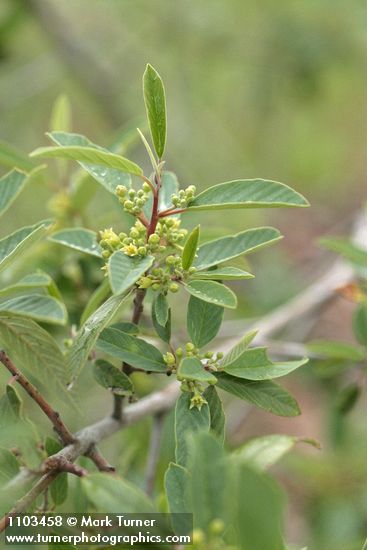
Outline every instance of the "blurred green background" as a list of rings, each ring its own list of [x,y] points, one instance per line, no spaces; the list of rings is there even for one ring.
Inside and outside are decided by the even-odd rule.
[[[169,127],[166,168],[175,171],[183,185],[195,184],[198,188],[240,177],[262,177],[287,182],[309,198],[313,207],[307,211],[269,211],[261,214],[242,211],[222,215],[202,214],[201,219],[208,237],[237,231],[253,224],[274,224],[287,236],[281,244],[258,255],[255,261],[256,280],[238,287],[241,307],[237,315],[258,316],[287,300],[317,275],[328,260],[317,248],[316,239],[326,232],[344,231],[366,197],[365,184],[367,125],[367,4],[358,0],[282,0],[175,0],[1,0],[0,9],[0,139],[26,152],[46,143],[44,132],[48,129],[53,104],[61,92],[67,94],[72,105],[74,130],[103,145],[109,145],[119,129],[140,126],[144,115],[140,78],[148,61],[158,69],[167,87]],[[289,494],[288,531],[290,540],[313,550],[360,550],[359,540],[367,536],[367,432],[364,423],[366,402],[361,402],[343,422],[343,438],[334,438],[332,411],[337,383],[319,375],[315,365],[307,373],[292,375],[290,385],[304,410],[301,419],[281,420],[252,410],[239,425],[237,416],[243,411],[229,403],[233,431],[229,444],[236,445],[250,435],[281,432],[320,438],[324,450],[296,453],[276,471]],[[1,234],[50,215],[50,199],[61,185],[56,169],[46,185],[37,183],[25,192],[2,221]],[[92,272],[78,255],[65,253],[65,264],[57,279],[73,317],[101,276],[96,266]],[[106,445],[107,452],[120,456],[121,469],[133,478],[143,466],[144,456],[135,430]],[[324,316],[311,335],[349,339],[351,305],[339,298],[334,310]],[[107,194],[98,189],[89,209],[85,224],[95,230],[119,223],[120,214]],[[133,159],[149,168],[144,150],[138,141],[129,152]],[[43,268],[53,271],[53,257],[43,260]],[[89,395],[93,416],[101,416],[94,404],[95,395]],[[70,280],[82,286],[77,301]],[[162,452],[162,466],[171,451]],[[198,220],[191,214],[189,226]]]

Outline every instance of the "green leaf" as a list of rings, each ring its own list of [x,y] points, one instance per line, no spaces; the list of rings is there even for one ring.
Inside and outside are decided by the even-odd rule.
[[[205,532],[209,532],[212,522],[217,519],[221,519],[225,523],[230,520],[233,491],[231,476],[231,465],[221,444],[209,433],[202,432],[194,434],[190,441],[189,471],[192,477],[192,494],[193,512],[195,528],[201,529]]]
[[[350,360],[353,361],[359,361],[363,360],[366,356],[366,351],[358,346],[346,342],[323,340],[315,341],[307,343],[307,348],[312,352],[326,358]]]
[[[192,231],[188,237],[185,244],[182,254],[182,266],[184,270],[188,270],[194,262],[195,257],[200,235],[200,225],[197,225]]]
[[[352,383],[342,389],[337,396],[337,398],[335,407],[337,412],[341,415],[345,415],[349,413],[353,408],[356,404],[361,394],[361,386],[357,383]]]
[[[186,534],[192,531],[192,522],[190,516],[185,514],[192,514],[192,500],[190,492],[190,476],[187,470],[181,466],[171,462],[165,474],[164,482],[169,508],[170,514],[173,514],[171,518],[173,530],[174,530],[175,534]]]
[[[19,464],[16,458],[13,453],[8,450],[4,448],[0,448],[0,481],[4,482],[8,481],[14,477],[19,473]]]
[[[193,380],[201,382],[206,383],[212,384],[216,382],[216,378],[213,374],[206,370],[200,360],[194,357],[187,357],[183,359],[178,368],[177,376],[178,380]]]
[[[82,228],[72,228],[60,230],[51,235],[48,239],[53,242],[66,246],[75,250],[81,251],[94,256],[101,257],[101,249],[97,241],[97,235],[94,231]]]
[[[152,307],[154,311],[154,316],[158,324],[162,327],[166,326],[169,314],[169,306],[167,298],[163,293],[159,293],[156,297],[153,302]]]
[[[354,334],[359,343],[367,347],[367,307],[364,305],[360,305],[356,310],[353,316],[353,328]]]
[[[116,476],[104,473],[95,473],[82,478],[81,482],[83,490],[92,504],[95,512],[104,514],[113,513],[136,513],[141,514],[154,512],[153,504],[143,492],[138,487],[127,481]]]
[[[367,251],[364,249],[351,242],[347,238],[341,237],[326,237],[319,240],[319,244],[324,247],[332,251],[337,253],[347,260],[359,266],[363,267],[367,267]]]
[[[27,175],[17,170],[13,170],[0,178],[0,216],[9,208],[23,188],[27,179]]]
[[[227,280],[233,280],[250,279],[255,277],[250,273],[234,267],[222,267],[218,269],[214,269],[207,271],[200,271],[190,276],[194,279],[207,280],[220,280],[218,281]]]
[[[0,164],[11,169],[15,167],[26,172],[30,172],[35,168],[35,164],[29,159],[27,154],[19,151],[11,145],[8,144],[0,140]]]
[[[125,333],[136,336],[139,334],[139,328],[136,324],[128,322],[119,322],[111,325],[110,328],[116,329]]]
[[[248,464],[261,470],[266,470],[276,463],[286,454],[299,442],[309,443],[317,447],[316,443],[311,440],[280,434],[282,435],[275,434],[251,439],[233,453],[233,458],[241,464]]]
[[[223,368],[235,362],[248,348],[250,344],[253,340],[257,334],[258,330],[252,330],[244,335],[242,339],[238,341],[236,345],[225,355],[221,362],[221,367]]]
[[[116,358],[121,360],[134,367],[142,370],[156,372],[166,372],[167,368],[160,351],[152,345],[141,339],[125,333],[117,329],[110,327],[102,331],[97,343],[97,349]]]
[[[59,506],[64,503],[67,498],[68,494],[68,480],[67,473],[65,472],[59,474],[54,481],[50,484],[50,491],[52,499],[55,505]],[[46,437],[45,444],[45,448],[47,456],[51,456],[57,453],[62,449],[62,445],[57,441],[50,437]]]
[[[222,323],[224,308],[217,305],[211,304],[195,297],[191,296],[188,304],[187,315],[187,330],[194,345],[200,348],[204,346],[216,337]]]
[[[153,142],[158,158],[161,159],[164,152],[166,140],[166,107],[164,86],[161,78],[157,71],[148,63],[143,78],[143,88],[145,105],[151,134]]]
[[[131,257],[120,251],[116,251],[111,255],[108,265],[108,273],[111,286],[114,294],[121,294],[130,288],[149,268],[152,264],[154,260],[154,256],[136,257]]]
[[[184,287],[190,294],[201,300],[223,307],[234,309],[237,305],[237,299],[235,294],[227,287],[215,281],[209,281],[193,280],[186,284]]]
[[[302,195],[286,185],[278,182],[261,179],[251,179],[247,180],[236,180],[218,184],[203,191],[190,203],[188,210],[214,210],[244,208],[285,207],[304,207],[309,206],[308,202]]]
[[[300,415],[300,409],[295,399],[282,387],[269,380],[257,381],[248,380],[237,378],[225,373],[216,373],[218,381],[217,386],[227,392],[256,406],[279,416],[284,416],[289,417]]]
[[[39,451],[37,451],[37,444],[39,441],[39,436],[34,425],[24,414],[23,404],[15,387],[11,385],[7,385],[5,389],[5,394],[0,397],[0,444],[4,447],[9,448],[13,448],[15,444],[29,468],[35,468],[39,466],[40,456]],[[3,511],[4,493],[0,498],[0,505]],[[0,471],[0,478],[2,477]]]
[[[211,432],[215,435],[220,443],[224,445],[225,435],[225,425],[226,421],[223,407],[222,402],[215,387],[213,386],[208,386],[204,392],[203,396],[206,400],[208,404],[210,412],[210,428]]]
[[[133,394],[133,385],[129,377],[119,369],[108,362],[103,360],[97,360],[94,365],[94,369],[93,371],[95,380],[103,387],[111,390],[113,394],[125,396]]]
[[[28,250],[30,246],[44,236],[47,230],[52,224],[50,220],[45,220],[34,225],[25,227],[16,231],[0,240],[0,271],[6,267],[20,255],[25,251]]]
[[[32,295],[19,296],[0,303],[0,311],[3,312],[16,314],[31,318],[37,321],[60,325],[65,325],[67,321],[67,312],[64,304],[58,300],[52,297],[38,294],[30,294]]]
[[[14,363],[31,375],[36,377],[44,384],[46,388],[51,387],[60,395],[60,390],[70,398],[70,395],[67,390],[67,380],[64,357],[60,349],[50,334],[40,327],[33,321],[29,319],[4,314],[0,314],[0,341],[2,348],[8,352]]]
[[[29,156],[36,158],[40,157],[45,158],[59,158],[69,160],[73,160],[89,164],[95,164],[103,166],[107,168],[114,169],[140,176],[143,173],[141,168],[136,164],[129,160],[119,155],[106,151],[97,149],[90,146],[52,146],[48,147],[41,147],[32,152]]]
[[[78,376],[88,360],[89,355],[95,344],[100,334],[103,330],[112,320],[117,313],[127,296],[116,295],[111,297],[98,308],[87,320],[77,333],[72,345],[67,354],[67,368],[70,376],[74,379]]]
[[[33,274],[28,275],[23,278],[16,283],[7,287],[2,288],[0,291],[0,298],[19,293],[30,291],[36,289],[47,289],[53,282],[50,276],[40,271]]]
[[[188,458],[188,435],[202,431],[209,431],[210,427],[210,413],[208,405],[204,405],[200,411],[195,407],[190,409],[190,403],[191,395],[187,392],[182,392],[177,401],[175,411],[175,421],[176,463],[182,466],[186,466]]]
[[[179,189],[179,183],[176,174],[170,171],[163,171],[161,178],[161,185],[159,195],[159,210],[163,211],[172,207],[172,200],[171,198],[173,194],[177,194]],[[144,212],[147,218],[150,219],[152,211],[153,201],[152,193],[149,193],[148,200],[144,206]]]
[[[158,173],[159,168],[156,159],[152,150],[148,142],[143,133],[138,127],[137,131],[141,139],[150,159],[154,173]]]
[[[171,338],[171,309],[168,310],[168,316],[167,321],[164,327],[157,322],[155,309],[153,307],[152,310],[152,320],[154,328],[158,335],[164,342],[169,343]]]
[[[79,165],[87,172],[110,193],[115,194],[116,187],[119,185],[131,186],[131,175],[114,168],[109,168],[96,164],[85,163],[79,161]],[[52,141],[58,145],[63,146],[70,146],[91,147],[104,152],[109,153],[108,149],[103,148],[95,144],[83,135],[73,133],[53,132],[48,134]],[[88,188],[90,188],[90,180],[88,183]]]
[[[110,293],[110,286],[108,278],[104,278],[102,282],[91,295],[80,318],[80,325],[83,325],[86,321],[95,311],[107,297]]]
[[[0,402],[0,426],[2,429],[6,428],[7,424],[20,419],[23,417],[23,405],[22,401],[19,396],[17,391],[12,385],[8,384],[5,389],[5,394],[1,397]]]
[[[236,483],[236,493],[232,496],[237,509],[234,522],[238,538],[236,547],[246,550],[285,550],[282,534],[284,499],[278,487],[272,479],[246,465],[238,466],[238,473]]]
[[[244,254],[248,254],[274,243],[282,238],[278,230],[270,227],[259,227],[261,228],[250,229],[232,236],[228,236],[205,243],[199,247],[197,258],[193,261],[193,266],[199,270],[203,270],[234,258]]]
[[[267,380],[284,376],[288,374],[308,362],[308,358],[304,358],[298,361],[282,362],[273,363],[268,357],[266,348],[261,347],[244,350],[236,359],[229,363],[227,358],[226,363],[223,369],[227,373],[239,378],[243,378],[249,380]]]

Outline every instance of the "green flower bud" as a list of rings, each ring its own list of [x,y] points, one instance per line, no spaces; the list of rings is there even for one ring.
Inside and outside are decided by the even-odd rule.
[[[159,283],[156,283],[152,284],[152,290],[156,291],[160,289],[161,288],[161,284]]]
[[[194,274],[197,270],[198,269],[194,267],[190,267],[188,271],[190,275],[191,274]]]
[[[126,195],[127,189],[126,187],[122,185],[118,185],[116,188],[116,195],[121,198],[122,198]]]
[[[110,257],[111,253],[109,250],[103,250],[102,253],[102,257],[106,259],[108,259]]]
[[[178,292],[179,288],[179,285],[176,283],[171,283],[169,286],[169,288],[170,292],[174,293]]]
[[[142,256],[145,256],[147,253],[147,248],[144,246],[140,246],[138,249],[138,254]]]
[[[142,224],[140,220],[137,220],[135,224],[135,227],[140,233],[145,234],[146,230],[145,226]]]
[[[146,182],[144,182],[142,186],[143,191],[146,193],[147,193],[151,192],[151,188],[149,184]]]
[[[124,201],[124,208],[127,210],[131,210],[134,206],[133,202],[129,200],[125,200],[127,201]]]
[[[175,364],[175,358],[173,354],[169,352],[168,352],[162,356],[165,362],[168,366],[171,366]]]
[[[138,282],[139,289],[140,288],[145,289],[149,288],[152,284],[152,279],[149,277],[144,276],[143,278],[142,276]]]
[[[149,244],[155,245],[159,244],[160,240],[160,237],[155,233],[154,233],[149,236],[148,241]]]
[[[144,197],[144,192],[141,188],[140,190],[138,190],[137,196],[140,198]]]
[[[209,351],[205,353],[205,358],[208,358],[209,359],[213,357],[213,352]]]
[[[177,356],[181,357],[183,355],[183,351],[181,347],[179,347],[178,349],[177,347],[176,354]]]
[[[174,265],[176,263],[176,259],[175,256],[171,255],[167,256],[167,257],[165,261],[167,265]]]
[[[128,196],[132,199],[134,198],[136,194],[135,190],[131,189],[128,192]]]
[[[193,343],[189,342],[187,342],[185,347],[187,352],[191,352],[195,350],[195,347]]]
[[[216,357],[217,360],[219,360],[223,358],[224,356],[223,352],[217,352]]]

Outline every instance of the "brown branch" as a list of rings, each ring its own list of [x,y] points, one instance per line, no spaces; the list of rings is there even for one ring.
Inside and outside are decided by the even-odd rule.
[[[16,515],[22,513],[27,510],[42,492],[46,490],[59,473],[58,471],[53,471],[42,476],[27,494],[18,501],[8,514],[5,515],[0,521],[0,533],[4,531],[9,524],[9,517],[12,515]]]
[[[132,319],[132,323],[137,324],[139,323],[141,316],[143,312],[143,304],[146,293],[146,289],[137,289],[134,300],[134,305]],[[118,395],[114,395],[113,408],[112,417],[118,421],[122,421],[123,411],[123,406],[124,398]],[[129,375],[136,370],[132,366],[125,362],[122,363],[122,369],[125,374]]]
[[[62,421],[58,412],[53,409],[36,388],[15,366],[4,350],[0,352],[0,361],[9,371],[28,394],[37,404],[49,419],[53,425],[55,430],[58,434],[65,445],[67,445],[74,442],[74,437]]]
[[[114,467],[108,463],[108,462],[103,456],[95,445],[94,444],[87,454],[84,454],[93,461],[96,466],[100,471],[109,473],[113,473],[116,471]]]
[[[96,423],[86,427],[75,434],[74,442],[60,450],[59,452],[45,460],[49,461],[53,460],[57,469],[47,473],[41,477],[29,492],[17,502],[13,509],[0,521],[0,532],[2,532],[8,524],[8,518],[10,514],[17,514],[25,512],[36,498],[48,487],[60,472],[65,470],[60,469],[60,465],[74,462],[80,456],[84,455],[88,456],[92,448],[102,440],[112,435],[126,426],[133,424],[148,415],[152,414],[163,413],[171,409],[176,400],[179,393],[179,383],[173,382],[165,388],[150,395],[133,404],[126,407],[124,411],[123,421],[118,421],[111,417],[107,417]],[[30,472],[26,477],[22,471],[8,484],[8,486],[17,487],[17,480],[21,483],[28,482],[31,476]],[[33,471],[32,478],[36,477],[39,473]],[[7,485],[2,490],[7,491]]]

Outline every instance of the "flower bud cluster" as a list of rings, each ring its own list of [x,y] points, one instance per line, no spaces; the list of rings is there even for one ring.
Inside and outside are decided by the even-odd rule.
[[[195,198],[196,188],[194,185],[189,185],[185,190],[181,190],[176,194],[171,195],[172,204],[177,208],[186,208],[193,200]]]
[[[148,200],[151,189],[148,183],[144,182],[142,188],[136,192],[134,189],[128,189],[124,186],[120,185],[116,187],[116,194],[125,211],[133,215],[139,215],[142,211],[144,206]]]
[[[186,357],[195,357],[202,361],[204,367],[208,370],[213,371],[217,371],[219,366],[218,362],[223,358],[224,354],[220,352],[215,353],[211,351],[200,353],[200,350],[192,342],[188,342],[185,346]],[[176,350],[176,354],[178,357],[182,357],[184,352],[181,347]]]
[[[120,250],[129,256],[141,256],[143,257],[150,253],[163,252],[165,251],[166,247],[160,245],[160,238],[154,234],[150,236],[147,243],[147,229],[138,219],[128,233],[123,232],[118,235],[110,228],[100,232],[101,238],[100,243],[99,243],[103,250],[102,255],[105,259],[109,258],[114,251]]]
[[[199,349],[191,342],[187,342],[184,349],[180,347],[175,350],[174,353],[168,352],[163,355],[164,361],[171,372],[177,372],[178,365],[184,356],[189,357],[196,357],[203,363],[203,369],[214,372],[218,370],[218,363],[223,357],[223,353],[219,352],[215,353],[211,352],[200,353]],[[200,410],[203,405],[207,403],[202,394],[205,388],[203,386],[199,381],[193,380],[181,379],[181,391],[185,392],[189,392],[193,394],[190,400],[190,409],[195,407]]]
[[[158,268],[153,268],[149,274],[140,278],[137,283],[139,287],[145,289],[150,288],[154,291],[158,291],[165,292],[169,291],[175,293],[179,291],[179,285],[174,281],[172,281],[172,274],[170,269],[157,267]]]
[[[180,229],[181,221],[177,219],[168,217],[166,218],[162,218],[158,223],[155,232],[166,245],[170,246],[174,246],[180,245],[185,238],[187,234],[187,229]]]

